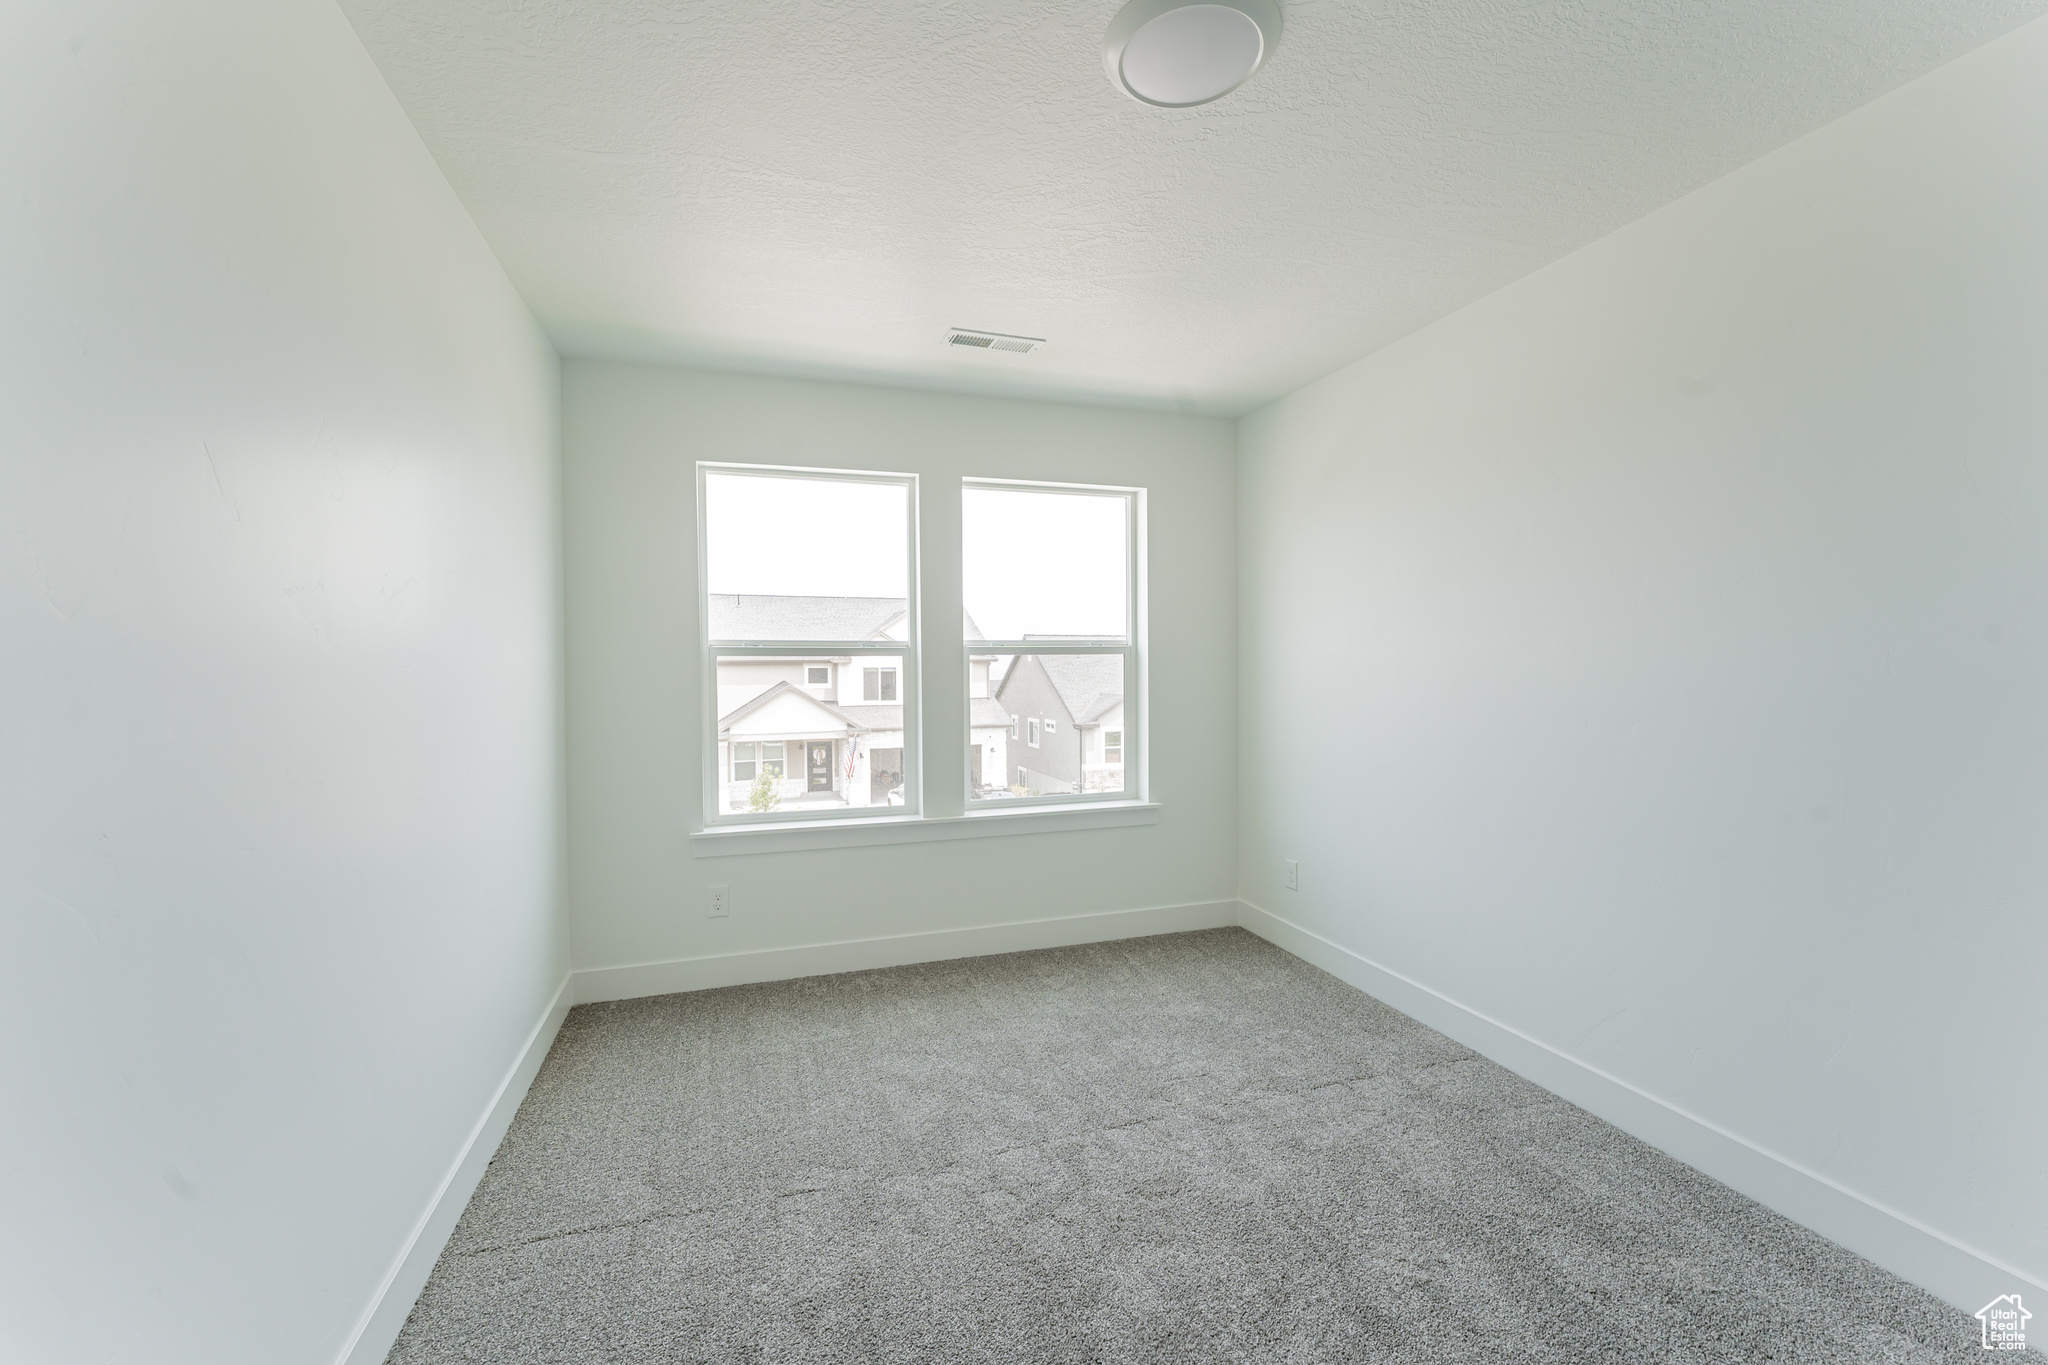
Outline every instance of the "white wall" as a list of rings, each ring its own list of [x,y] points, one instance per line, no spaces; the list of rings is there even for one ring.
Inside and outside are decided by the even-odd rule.
[[[1140,908],[1227,901],[1235,895],[1233,429],[1224,420],[571,359],[564,364],[565,515],[569,617],[570,863],[577,967],[598,968]],[[1156,826],[697,860],[685,835],[701,825],[694,462],[702,459],[904,471],[920,474],[928,548],[959,538],[959,478],[966,475],[1142,485],[1150,491],[1153,795],[1164,807]],[[927,620],[959,620],[958,584],[930,574],[920,602]],[[929,729],[966,725],[965,697],[927,692],[923,702]],[[705,919],[703,886],[731,884],[731,917]]]
[[[1244,420],[1241,437],[1242,886],[1247,900],[1925,1227],[1879,1216],[1862,1248],[1957,1299],[2048,1280],[2044,971],[2048,964],[2048,376],[2048,25],[2035,24]],[[1978,1253],[1937,1272],[1942,1237]],[[1281,859],[1301,860],[1301,890],[1282,889]]]
[[[332,1362],[558,986],[568,964],[558,876],[557,374],[553,355],[341,16],[329,0],[33,1],[0,11],[0,500],[0,1230],[0,1359],[24,1362]]]

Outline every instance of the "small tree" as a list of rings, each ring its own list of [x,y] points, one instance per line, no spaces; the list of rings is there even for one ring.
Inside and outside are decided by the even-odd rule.
[[[756,812],[773,811],[779,807],[781,800],[779,777],[773,772],[769,765],[764,762],[760,767],[749,796],[749,809]]]

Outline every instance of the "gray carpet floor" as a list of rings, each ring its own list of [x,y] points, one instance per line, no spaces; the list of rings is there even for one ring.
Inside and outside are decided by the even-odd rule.
[[[1494,1362],[1975,1361],[1983,1356],[1969,1317],[1241,930],[1227,929],[587,1006],[573,1010],[389,1358],[393,1365],[459,1362]]]

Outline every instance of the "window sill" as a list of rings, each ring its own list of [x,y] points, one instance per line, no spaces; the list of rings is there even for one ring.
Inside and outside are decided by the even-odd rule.
[[[1161,806],[1155,802],[1120,801],[1011,810],[979,811],[956,817],[928,818],[914,816],[717,827],[688,835],[692,855],[697,858],[809,850],[1151,825],[1156,823]]]

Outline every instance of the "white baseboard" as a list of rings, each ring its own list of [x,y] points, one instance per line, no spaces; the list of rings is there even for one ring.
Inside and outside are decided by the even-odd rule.
[[[578,1004],[601,1002],[827,974],[1228,926],[1238,923],[1239,902],[1223,901],[1071,916],[580,970],[574,974],[574,998]]]
[[[2001,1294],[2024,1290],[2048,1294],[2048,1285],[1913,1219],[1699,1117],[1258,906],[1242,901],[1240,922],[1252,932],[1732,1188],[1970,1313]]]
[[[339,1354],[336,1365],[382,1365],[542,1063],[572,1003],[571,978],[566,976],[474,1127]]]

